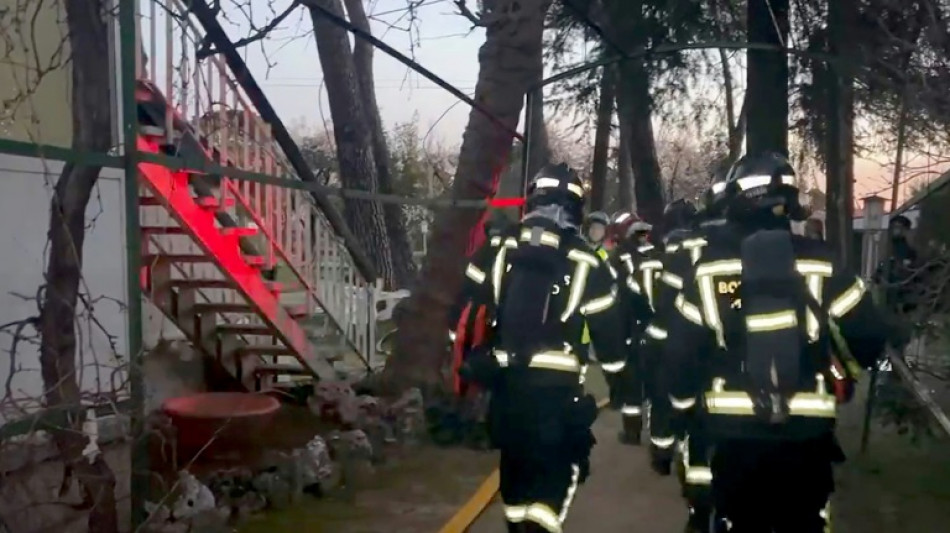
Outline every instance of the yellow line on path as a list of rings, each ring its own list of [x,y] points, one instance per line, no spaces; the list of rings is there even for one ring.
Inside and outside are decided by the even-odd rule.
[[[487,507],[495,496],[499,488],[499,472],[497,467],[483,482],[473,495],[440,530],[439,533],[465,533]],[[598,408],[602,408],[609,404],[609,399],[603,399],[597,402]]]

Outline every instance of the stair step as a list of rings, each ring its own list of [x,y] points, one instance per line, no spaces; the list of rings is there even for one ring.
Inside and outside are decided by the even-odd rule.
[[[200,207],[208,209],[215,209],[230,208],[235,205],[235,199],[231,197],[226,198],[222,203],[220,198],[216,196],[201,196],[196,198],[196,202]]]
[[[232,303],[199,303],[194,305],[193,308],[197,314],[210,312],[225,313],[234,313],[251,314],[255,312],[253,308],[249,304],[236,302]]]
[[[248,265],[257,268],[263,268],[267,266],[267,262],[265,256],[249,255],[245,255],[244,258]]]
[[[245,335],[274,336],[274,331],[270,326],[262,324],[219,324],[216,329],[222,334]]]
[[[180,226],[142,226],[141,231],[146,234],[159,234],[178,235],[185,234],[186,230]]]
[[[305,317],[309,317],[312,313],[308,310],[306,305],[300,305],[296,306],[285,306],[284,309],[292,318],[297,319]]]
[[[228,289],[235,288],[234,284],[231,280],[225,279],[174,279],[169,282],[169,285],[175,288],[186,289]]]
[[[153,264],[159,260],[163,259],[175,263],[208,263],[213,261],[209,256],[202,254],[172,254],[160,253],[158,254],[146,254],[142,256],[142,264],[146,265]]]
[[[260,229],[252,227],[242,227],[238,226],[236,227],[229,227],[221,228],[222,234],[226,236],[232,236],[240,238],[245,237],[252,237],[258,235]]]
[[[140,134],[147,137],[163,137],[165,134],[165,129],[161,127],[148,125],[140,125],[139,130]]]
[[[263,364],[255,367],[255,372],[260,373],[283,374],[311,375],[309,371],[299,364],[295,365],[291,364]]]
[[[139,196],[139,206],[160,206],[164,205],[158,197],[152,196]]]
[[[239,350],[243,355],[272,356],[292,355],[292,350],[283,345],[258,345],[250,344],[243,347]]]

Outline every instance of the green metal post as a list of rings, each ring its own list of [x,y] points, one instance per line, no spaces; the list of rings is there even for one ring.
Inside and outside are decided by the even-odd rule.
[[[124,163],[127,286],[127,340],[129,364],[129,379],[131,399],[130,414],[133,443],[131,457],[131,499],[132,526],[135,531],[147,518],[144,504],[148,495],[149,471],[145,422],[142,335],[142,299],[140,283],[140,236],[137,164],[137,106],[135,95],[137,57],[139,52],[137,45],[137,0],[119,0],[119,34],[121,62],[118,71],[120,78],[121,129]]]

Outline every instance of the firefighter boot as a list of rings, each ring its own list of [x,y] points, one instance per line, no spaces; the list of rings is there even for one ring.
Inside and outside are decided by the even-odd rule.
[[[641,444],[641,435],[642,425],[641,416],[638,414],[624,414],[622,417],[622,429],[619,435],[619,441],[624,444],[637,446]]]
[[[651,468],[658,474],[662,476],[669,476],[672,471],[673,449],[672,443],[667,447],[661,447],[654,443],[651,438],[650,452],[651,464]]]
[[[689,518],[686,526],[685,533],[718,533],[718,530],[711,528],[712,515],[712,511],[707,505],[699,504],[690,505],[689,512]]]

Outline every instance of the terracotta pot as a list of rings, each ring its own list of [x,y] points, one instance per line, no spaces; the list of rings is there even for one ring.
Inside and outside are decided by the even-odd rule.
[[[209,392],[168,399],[162,405],[163,412],[170,417],[177,431],[177,440],[179,457],[186,460],[205,448],[205,452],[229,450],[239,450],[254,447],[256,441],[264,434],[280,407],[280,402],[275,398],[262,394],[234,392]]]

